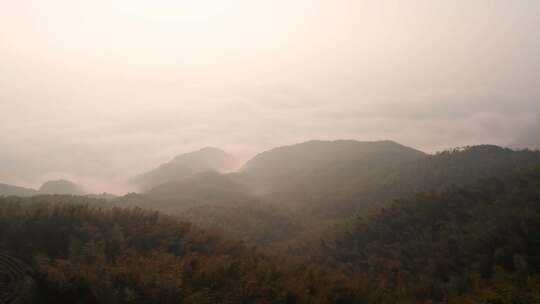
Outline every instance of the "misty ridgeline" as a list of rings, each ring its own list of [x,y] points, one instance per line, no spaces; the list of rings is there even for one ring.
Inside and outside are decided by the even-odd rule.
[[[389,141],[366,142],[342,141],[313,141],[275,148],[257,155],[238,170],[220,173],[231,169],[233,158],[222,150],[207,148],[180,155],[155,169],[130,178],[142,191],[121,196],[83,194],[78,186],[66,180],[47,182],[38,190],[3,185],[0,200],[0,266],[6,278],[2,287],[4,303],[396,303],[537,303],[540,297],[540,152],[529,150],[518,151],[489,145],[474,146],[430,154]]]

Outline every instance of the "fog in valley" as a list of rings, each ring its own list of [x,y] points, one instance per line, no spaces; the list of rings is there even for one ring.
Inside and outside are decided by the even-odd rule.
[[[220,1],[118,0],[110,1],[24,0],[1,2],[0,7],[0,131],[0,182],[36,188],[47,180],[62,178],[76,181],[95,193],[105,191],[120,194],[136,190],[126,182],[129,178],[168,161],[177,155],[209,146],[220,148],[235,156],[240,164],[261,152],[278,146],[317,139],[393,140],[429,153],[454,147],[484,143],[515,147],[540,147],[536,135],[540,121],[540,41],[537,37],[540,26],[540,3],[536,1],[356,1],[338,0],[258,1],[236,0]]]

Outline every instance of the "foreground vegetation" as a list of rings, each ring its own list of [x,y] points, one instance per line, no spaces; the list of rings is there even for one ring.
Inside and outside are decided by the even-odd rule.
[[[482,181],[471,187],[451,187],[443,191],[419,194],[409,199],[399,200],[376,215],[366,218],[359,218],[333,236],[302,248],[298,252],[308,252],[312,262],[324,264],[350,276],[369,290],[371,303],[395,303],[397,299],[404,302],[442,302],[453,298],[456,303],[470,302],[475,303],[540,303],[540,169],[503,181],[495,178]]]
[[[329,154],[316,155],[303,166],[308,172],[290,171],[295,188],[280,184],[263,194],[253,194],[251,186],[268,184],[272,180],[257,177],[255,172],[231,174],[201,173],[183,180],[166,183],[141,195],[133,194],[111,201],[82,196],[44,195],[30,197],[0,196],[0,301],[7,303],[93,303],[321,303],[448,303],[517,304],[540,303],[540,153],[531,151],[514,151],[491,146],[478,146],[429,156],[405,149],[406,156],[391,165],[352,176],[356,168],[345,171],[347,164],[359,161],[351,153],[341,164]],[[372,154],[362,154],[363,162],[369,163],[370,157],[381,158],[378,144]],[[404,149],[392,143],[382,143],[391,148],[393,158]],[[334,187],[316,187],[322,181],[330,182]],[[272,156],[266,155],[264,161],[273,164]],[[320,160],[323,164],[317,171],[313,168]],[[309,179],[315,171],[320,172],[317,178]],[[280,159],[288,160],[280,149]],[[258,171],[267,167],[256,165]]]
[[[15,257],[30,266],[35,272],[31,295],[24,295],[29,299],[35,299],[36,303],[336,303],[355,300],[351,292],[347,291],[345,278],[330,274],[317,267],[310,267],[282,258],[271,258],[237,242],[226,240],[216,234],[203,231],[188,223],[151,211],[99,207],[100,201],[69,196],[44,196],[24,199],[14,197],[0,198],[0,245],[11,257]]]

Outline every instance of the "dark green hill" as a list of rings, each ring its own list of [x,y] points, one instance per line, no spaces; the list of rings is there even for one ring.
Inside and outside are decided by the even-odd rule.
[[[403,146],[392,141],[364,142],[349,140],[340,140],[336,141],[311,141],[294,145],[276,148],[257,155],[244,166],[241,171],[247,181],[257,189],[259,193],[266,193],[287,192],[293,189],[297,191],[308,191],[313,195],[327,191],[351,179],[360,176],[369,176],[370,171],[391,168],[399,164],[419,159],[426,156],[423,152]]]
[[[199,173],[189,178],[179,181],[168,182],[155,187],[144,193],[150,196],[163,199],[183,197],[194,199],[199,199],[212,202],[224,200],[228,197],[243,197],[247,196],[247,189],[243,186],[235,182],[226,175],[213,171],[209,171],[207,172]]]
[[[234,177],[255,189],[265,189],[264,198],[268,201],[294,208],[307,215],[316,217],[320,220],[338,219],[357,214],[365,214],[373,212],[382,207],[386,202],[418,192],[440,189],[452,185],[465,185],[473,183],[480,178],[509,176],[540,163],[540,152],[530,151],[516,151],[490,145],[475,146],[445,151],[431,156],[392,142],[363,143],[346,141],[339,142],[310,142],[290,147],[279,148],[262,154],[248,163],[242,173]]]
[[[318,199],[314,206],[320,208],[315,212],[331,215],[332,210],[337,216],[355,213],[366,214],[366,212],[377,210],[389,201],[424,191],[438,190],[453,185],[469,185],[482,178],[495,177],[503,178],[517,174],[532,167],[540,165],[540,152],[534,151],[516,151],[491,145],[479,145],[441,152],[434,155],[429,155],[421,159],[399,165],[389,170],[378,170],[374,172],[367,178],[360,176],[349,181]],[[325,201],[334,204],[326,209]]]
[[[132,194],[117,200],[121,206],[136,206],[158,210],[188,219],[193,219],[206,228],[219,228],[234,236],[259,244],[290,239],[310,237],[329,226],[355,216],[372,214],[394,200],[412,195],[418,192],[442,189],[452,185],[469,185],[482,178],[510,176],[540,163],[540,153],[531,151],[516,151],[488,145],[476,146],[445,151],[434,155],[428,155],[392,142],[362,142],[346,141],[326,142],[314,141],[288,147],[277,148],[261,154],[248,163],[241,172],[223,175],[216,172],[201,173],[179,181],[166,183],[140,195]]]
[[[226,175],[210,171],[201,173],[195,174],[182,180],[164,183],[151,189],[148,191],[137,196],[145,198],[139,202],[134,198],[135,194],[129,195],[118,200],[119,203],[136,203],[135,206],[156,209],[169,213],[176,213],[195,206],[214,204],[227,204],[246,201],[252,199],[245,187],[235,182]]]
[[[249,193],[248,189],[228,176],[215,172],[203,172],[183,180],[162,184],[143,194],[129,194],[114,201],[117,206],[129,206],[157,210],[198,224],[205,228],[222,230],[231,236],[257,244],[264,244],[270,242],[292,237],[300,228],[283,210],[277,210],[265,204]]]
[[[335,276],[319,268],[262,254],[237,242],[228,241],[218,235],[206,232],[188,223],[150,211],[135,209],[103,208],[104,201],[74,196],[38,196],[32,198],[0,197],[0,270],[2,278],[0,295],[9,295],[11,299],[24,299],[24,303],[86,303],[90,304],[109,303],[184,303],[188,304],[281,303],[301,304],[316,303],[356,303],[355,297],[344,277]],[[31,280],[21,289],[22,284],[15,284],[11,269],[18,265],[24,265],[30,269]]]
[[[0,195],[9,196],[20,196],[22,197],[36,195],[37,191],[33,189],[16,186],[7,184],[4,184],[0,183]]]
[[[234,165],[234,161],[233,157],[221,150],[216,148],[207,147],[190,153],[182,154],[177,156],[169,162],[162,165],[155,169],[137,176],[130,181],[144,191],[151,189],[161,184],[177,181],[190,177],[198,173],[209,171],[217,171],[230,170]]]
[[[318,248],[299,248],[299,255],[310,251],[313,262],[321,263],[348,274],[366,286],[370,292],[371,303],[395,303],[397,298],[404,303],[442,303],[454,299],[449,303],[536,303],[540,298],[540,168],[507,180],[495,179],[482,180],[471,187],[451,187],[439,192],[426,193],[398,201],[371,217],[356,220],[347,228],[337,232],[335,236],[311,244]]]
[[[80,187],[76,184],[70,181],[61,179],[59,180],[47,181],[41,186],[39,190],[39,194],[50,194],[71,195],[83,195],[84,193]]]
[[[297,218],[294,217],[285,210],[276,208],[263,203],[257,200],[224,205],[221,204],[198,206],[190,208],[178,214],[180,218],[197,224],[207,229],[216,229],[222,231],[227,235],[236,239],[239,239],[251,244],[262,246],[266,246],[277,242],[286,241],[296,237],[304,228],[301,223],[297,222]]]

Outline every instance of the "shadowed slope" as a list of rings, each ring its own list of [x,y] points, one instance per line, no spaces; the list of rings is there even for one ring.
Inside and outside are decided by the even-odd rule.
[[[135,185],[146,191],[164,183],[178,181],[192,176],[198,173],[209,171],[218,171],[229,170],[233,167],[234,163],[233,157],[221,150],[216,148],[207,147],[197,151],[179,155],[169,162],[162,165],[155,169],[137,176],[130,181]]]

